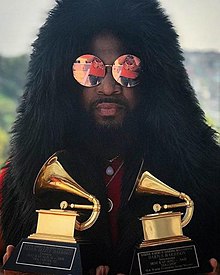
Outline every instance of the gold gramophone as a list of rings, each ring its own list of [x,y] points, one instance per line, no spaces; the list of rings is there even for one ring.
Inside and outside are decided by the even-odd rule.
[[[59,151],[50,157],[42,167],[35,181],[34,186],[33,193],[38,196],[46,192],[47,197],[52,196],[52,193],[47,192],[56,190],[86,199],[93,204],[87,205],[83,205],[71,203],[69,205],[65,200],[60,203],[60,209],[41,210],[37,210],[38,214],[37,232],[31,235],[27,239],[22,239],[16,247],[8,261],[4,264],[4,269],[17,271],[38,273],[67,274],[82,274],[81,256],[82,250],[89,251],[92,245],[83,241],[79,244],[74,237],[74,229],[82,231],[91,227],[96,221],[100,212],[100,203],[95,197],[84,190],[66,171],[62,162],[67,163],[71,157],[67,151]],[[68,207],[74,209],[83,209],[93,211],[88,219],[81,223],[77,221],[78,212],[71,210],[66,210]]]
[[[38,222],[37,229],[36,233],[29,236],[29,238],[62,241],[72,242],[76,242],[74,236],[74,229],[81,231],[85,230],[91,227],[96,221],[99,215],[100,211],[100,204],[98,200],[92,195],[87,192],[66,172],[61,163],[58,153],[56,153],[48,159],[41,169],[35,181],[34,186],[33,193],[38,195],[49,190],[54,190],[63,191],[77,196],[82,197],[93,203],[93,205],[89,205],[69,204],[65,201],[60,202],[60,209],[41,210],[37,210],[38,214]],[[76,219],[78,215],[76,211],[66,210],[68,207],[75,209],[84,209],[91,210],[92,212],[89,218],[84,223],[79,223]]]
[[[182,228],[188,224],[193,216],[194,204],[190,197],[184,193],[175,190],[159,180],[148,172],[146,170],[138,180],[135,190],[136,194],[149,194],[162,195],[174,197],[184,200],[183,202],[161,205],[157,203],[153,205],[154,214],[149,214],[144,216],[140,219],[142,224],[144,239],[136,248],[134,254],[130,274],[149,274],[162,273],[169,274],[169,272],[178,272],[178,274],[194,274],[195,271],[199,266],[197,254],[194,242],[188,237],[183,235]],[[186,210],[182,220],[181,217],[182,213],[169,211],[170,209],[180,208],[185,206]],[[165,212],[158,213],[161,209],[169,210]]]
[[[162,182],[156,178],[148,172],[144,172],[141,177],[137,185],[136,190],[137,193],[141,193],[161,195],[166,195],[176,197],[184,200],[186,202],[182,202],[173,204],[166,204],[162,206],[158,204],[153,204],[153,211],[158,212],[162,209],[168,210],[181,207],[185,207],[186,211],[184,216],[181,221],[181,212],[166,212],[147,215],[141,218],[143,228],[144,236],[144,240],[140,246],[142,247],[152,245],[156,245],[157,243],[161,243],[185,241],[189,240],[189,238],[183,235],[182,228],[188,224],[193,216],[194,204],[190,197],[184,193],[175,190]]]

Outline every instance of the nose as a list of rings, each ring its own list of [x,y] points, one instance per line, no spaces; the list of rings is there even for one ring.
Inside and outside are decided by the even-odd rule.
[[[99,86],[97,86],[97,93],[99,94],[103,94],[107,96],[109,96],[113,94],[120,94],[122,92],[122,88],[120,84],[117,83],[113,77],[111,72],[111,68],[107,68],[107,70],[106,74],[104,78]]]

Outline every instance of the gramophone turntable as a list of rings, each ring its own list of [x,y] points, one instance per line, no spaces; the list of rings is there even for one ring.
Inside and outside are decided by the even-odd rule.
[[[22,239],[13,252],[11,256],[5,264],[3,268],[7,270],[13,270],[25,272],[63,274],[82,274],[81,258],[80,251],[80,245],[74,237],[74,230],[82,231],[88,229],[96,222],[100,212],[100,204],[97,198],[86,191],[66,172],[62,164],[62,160],[68,152],[60,151],[51,156],[45,163],[40,170],[34,184],[33,193],[37,196],[42,193],[46,193],[52,190],[61,191],[88,200],[90,204],[81,204],[69,203],[66,201],[60,201],[60,209],[45,209],[35,210],[38,214],[38,220],[36,233],[32,234],[26,239]],[[86,221],[80,223],[77,220],[78,215],[77,211],[67,210],[67,208],[76,209],[83,209],[92,211],[89,217]]]
[[[194,208],[194,204],[190,197],[184,193],[175,190],[158,179],[146,171],[142,175],[138,180],[135,189],[135,193],[139,195],[151,194],[169,196],[178,198],[185,201],[172,204],[167,204],[161,205],[157,203],[152,206],[155,213],[146,215],[140,218],[142,225],[144,238],[141,244],[138,244],[134,252],[133,261],[131,266],[130,275],[165,274],[195,274],[199,266],[199,264],[196,247],[193,241],[188,237],[183,235],[182,228],[186,226],[190,221],[193,215]],[[171,211],[171,209],[183,207],[186,209],[183,218],[181,218],[182,214],[180,211],[175,212]],[[167,210],[164,212],[159,212],[162,210]]]

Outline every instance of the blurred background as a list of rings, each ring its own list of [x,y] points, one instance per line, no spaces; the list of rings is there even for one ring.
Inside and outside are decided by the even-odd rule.
[[[161,0],[161,5],[170,17],[179,36],[180,43],[184,52],[186,68],[200,103],[206,115],[207,122],[220,133],[220,30],[219,26],[220,20],[220,0]],[[36,39],[39,27],[43,24],[48,12],[55,4],[55,0],[0,0],[0,87],[0,165],[6,160],[8,153],[10,133],[10,129],[13,123],[17,106],[24,89],[26,74],[32,42]]]

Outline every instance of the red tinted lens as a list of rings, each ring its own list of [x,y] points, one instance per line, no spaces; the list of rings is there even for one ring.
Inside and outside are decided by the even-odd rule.
[[[101,59],[100,59],[94,55],[90,54],[85,54],[77,58],[73,64],[72,69],[73,75],[77,82],[86,87],[93,87],[99,85],[102,80],[105,76],[105,66]]]
[[[115,80],[121,85],[125,87],[133,87],[139,84],[139,78],[141,70],[141,60],[137,57],[135,55],[129,54],[124,54],[116,59],[113,65],[112,70],[112,74]]]

